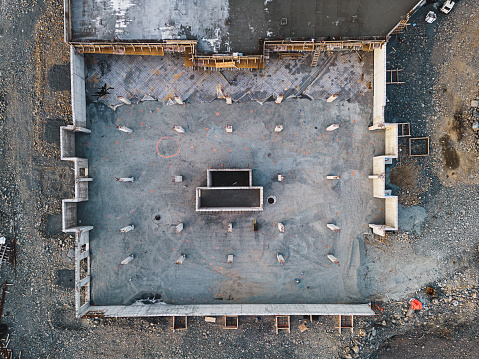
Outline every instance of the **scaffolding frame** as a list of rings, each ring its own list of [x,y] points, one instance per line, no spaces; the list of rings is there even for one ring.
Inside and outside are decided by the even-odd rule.
[[[83,54],[103,54],[126,55],[143,55],[162,56],[166,53],[185,53],[195,55],[196,51],[197,40],[163,40],[165,41],[151,42],[104,42],[100,41],[96,42],[70,42],[70,45],[73,45],[78,53]]]
[[[409,137],[411,136],[410,131],[410,123],[408,122],[406,123],[398,123],[398,137]]]
[[[263,56],[265,59],[269,59],[271,53],[279,53],[280,57],[286,54],[304,53],[305,52],[313,54],[312,59],[311,66],[316,67],[318,63],[321,52],[328,51],[372,51],[376,48],[381,48],[384,44],[386,39],[354,39],[356,40],[346,39],[324,40],[317,42],[313,39],[305,41],[289,40],[267,40],[263,41]]]
[[[277,315],[279,316],[275,316],[275,322],[276,334],[278,334],[279,330],[286,330],[289,334],[290,332],[290,316],[288,315]]]

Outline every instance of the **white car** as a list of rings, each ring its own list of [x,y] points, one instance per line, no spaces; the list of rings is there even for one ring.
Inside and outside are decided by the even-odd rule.
[[[448,14],[452,9],[455,4],[455,2],[450,0],[446,0],[442,7],[441,6],[440,11],[446,14]]]
[[[426,22],[429,23],[433,23],[435,20],[436,22],[437,16],[433,11],[429,11],[426,16],[425,19]]]

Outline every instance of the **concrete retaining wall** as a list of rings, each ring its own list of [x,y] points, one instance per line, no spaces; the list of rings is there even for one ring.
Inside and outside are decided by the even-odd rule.
[[[75,157],[75,136],[73,130],[73,126],[62,126],[60,129],[60,138],[61,160],[67,160],[71,158]]]
[[[375,124],[368,129],[373,130],[385,130],[385,155],[373,157],[373,174],[368,177],[373,180],[373,196],[377,198],[385,198],[385,225],[369,224],[369,227],[373,229],[373,233],[377,234],[384,237],[387,231],[394,231],[398,229],[398,200],[397,196],[392,196],[388,194],[385,187],[386,181],[385,166],[387,160],[398,157],[398,125],[396,124],[380,123],[382,124]]]
[[[378,125],[384,123],[384,110],[386,103],[386,45],[383,45],[382,47],[374,49],[374,66],[373,89],[374,93],[373,98],[373,125]]]
[[[91,262],[90,258],[89,239],[89,231],[94,228],[90,226],[77,231],[75,235],[75,298],[76,316],[80,317],[86,313],[90,306],[91,291],[90,284],[91,280],[90,267]],[[81,261],[86,261],[85,268],[86,266],[86,273],[82,270]]]
[[[79,132],[90,133],[90,130],[83,127],[77,127],[74,125],[60,127],[60,136],[61,160],[72,161],[75,181],[75,193],[74,198],[66,199],[62,200],[62,232],[68,232],[75,233],[75,296],[76,316],[80,317],[87,311],[90,305],[90,262],[89,239],[89,231],[94,228],[91,226],[78,226],[77,209],[77,203],[88,200],[88,184],[92,179],[88,177],[88,159],[75,157],[75,132]],[[82,261],[86,262],[82,266]],[[86,274],[83,270],[86,269]]]
[[[85,75],[84,54],[76,54],[74,46],[70,45],[70,54],[71,60],[70,64],[71,72],[71,88],[72,108],[73,124],[77,127],[86,127],[86,105],[85,82]]]
[[[77,204],[69,201],[63,200],[62,203],[62,231],[67,232],[70,228],[78,226],[77,225]]]
[[[70,0],[65,0],[63,1],[64,5],[64,41],[68,43],[69,42],[71,41],[71,17]]]

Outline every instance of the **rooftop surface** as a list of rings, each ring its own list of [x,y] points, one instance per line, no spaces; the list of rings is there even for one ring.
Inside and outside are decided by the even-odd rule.
[[[165,106],[156,101],[146,101],[137,105],[123,106],[114,111],[100,103],[90,103],[87,116],[91,135],[77,135],[77,156],[88,158],[91,181],[88,202],[78,203],[79,217],[82,224],[95,226],[90,235],[92,282],[92,303],[99,305],[129,304],[135,299],[157,293],[168,303],[351,303],[364,301],[368,294],[368,284],[364,282],[363,250],[358,240],[368,229],[368,223],[384,223],[384,200],[372,198],[372,184],[368,178],[372,170],[372,156],[384,154],[384,132],[368,131],[372,109],[370,105],[339,98],[333,102],[294,98],[277,105],[273,102],[258,103],[253,101],[226,105],[222,99],[208,103]],[[253,168],[253,185],[264,187],[264,199],[273,194],[278,199],[273,205],[265,201],[263,213],[201,214],[195,213],[195,188],[206,185],[207,168]],[[119,131],[114,127],[121,124],[135,130],[131,135]],[[119,235],[119,228],[135,224],[135,231]],[[114,177],[135,177],[134,183],[116,182]],[[341,227],[340,234],[327,229],[326,223],[334,223]],[[339,129],[328,134],[325,129],[332,123],[342,124]],[[326,254],[334,254],[340,261],[339,267],[327,259]],[[132,253],[136,258],[124,267],[119,263]],[[276,258],[278,252],[285,256],[286,264],[281,267]],[[341,175],[340,181],[325,180],[328,174]],[[176,124],[185,128],[186,134],[171,131]],[[184,222],[184,230],[176,235],[174,226]],[[278,134],[273,131],[276,124],[284,124],[284,130]],[[183,253],[187,256],[182,265],[173,264]],[[172,183],[175,175],[183,175],[183,183]],[[285,225],[285,234],[278,232],[277,222]],[[228,254],[234,254],[234,263],[226,264]],[[225,125],[233,125],[233,133],[225,133]],[[259,232],[252,232],[255,218],[259,225]],[[233,233],[227,233],[228,222],[233,222]],[[285,175],[285,182],[277,182],[277,174]],[[372,90],[367,90],[363,96],[372,98]],[[352,84],[342,81],[345,89]]]
[[[312,0],[304,1],[282,0],[216,0],[195,2],[185,1],[151,0],[106,1],[86,0],[71,0],[72,41],[89,41],[185,39],[197,39],[199,50],[206,52],[225,52],[236,51],[248,53],[258,52],[258,39],[271,38],[302,38],[346,37],[353,38],[362,37],[385,36],[414,6],[419,0],[403,0],[399,1],[383,0]],[[286,25],[281,25],[281,19],[286,19]]]

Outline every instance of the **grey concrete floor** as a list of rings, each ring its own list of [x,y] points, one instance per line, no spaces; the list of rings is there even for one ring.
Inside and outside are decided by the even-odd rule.
[[[277,105],[273,102],[226,105],[222,100],[207,104],[161,106],[158,102],[148,101],[139,105],[123,106],[115,112],[97,102],[88,106],[88,119],[92,134],[77,136],[77,155],[88,157],[91,177],[90,201],[79,204],[79,218],[82,224],[93,225],[95,229],[90,232],[92,260],[92,303],[109,305],[129,303],[145,294],[160,294],[168,303],[217,303],[221,300],[230,303],[344,303],[364,301],[362,233],[366,233],[368,223],[384,223],[383,200],[372,198],[372,183],[367,177],[372,170],[372,156],[384,153],[384,132],[368,131],[372,110],[359,104],[336,100],[332,103],[295,99]],[[196,214],[195,209],[195,187],[206,185],[206,168],[253,168],[253,185],[264,186],[264,196],[275,195],[278,201],[272,205],[265,203],[264,212],[259,214]],[[325,225],[332,222],[343,228],[339,234],[328,230]],[[113,177],[135,177],[134,183],[117,183]],[[134,223],[135,231],[119,235],[118,229]],[[134,133],[129,135],[115,129],[120,124],[132,128]],[[329,133],[324,128],[333,123],[341,123],[339,130]],[[325,256],[332,253],[340,260],[340,266],[332,264]],[[120,266],[120,262],[132,253],[136,258],[128,265]],[[187,130],[183,135],[172,131],[173,125],[181,125]],[[275,259],[278,252],[285,256],[286,264],[282,267]],[[187,255],[185,262],[177,267],[174,263],[182,253]],[[342,175],[339,181],[326,181],[327,174]],[[277,135],[273,130],[277,123],[284,124],[284,131]],[[174,226],[181,222],[185,228],[179,235],[174,232]],[[175,174],[184,176],[184,183],[172,183]],[[285,224],[285,234],[278,233],[277,222]],[[228,253],[236,256],[233,264],[225,263]],[[224,128],[226,124],[233,125],[234,133],[227,134]],[[259,222],[259,232],[252,232],[254,218]],[[228,222],[233,222],[233,233],[227,233]],[[284,182],[277,182],[278,173],[287,177]],[[155,215],[162,216],[158,224],[154,222]],[[295,277],[302,281],[299,285],[294,282]]]
[[[258,39],[271,38],[303,38],[385,36],[419,0],[392,1],[388,0],[312,0],[304,1],[282,0],[216,0],[195,2],[189,1],[143,0],[118,1],[71,0],[72,37],[75,41],[98,40],[150,40],[173,39],[198,39],[199,51],[216,52],[226,52],[235,51],[251,53],[259,51]],[[287,18],[285,26],[280,24],[283,18]]]

